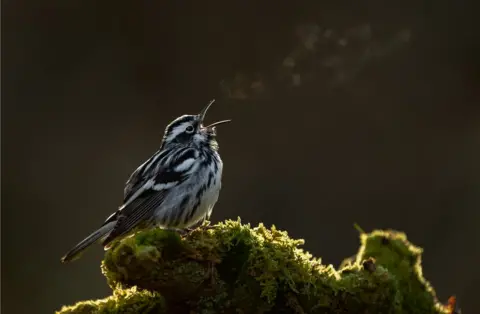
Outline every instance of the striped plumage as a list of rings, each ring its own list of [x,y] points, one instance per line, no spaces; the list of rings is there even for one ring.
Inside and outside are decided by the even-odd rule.
[[[184,115],[176,119],[167,126],[160,149],[132,173],[125,186],[123,204],[118,210],[108,217],[100,227],[73,248],[62,258],[62,262],[67,262],[73,260],[92,244],[98,241],[107,249],[112,241],[124,236],[137,227],[146,228],[156,226],[172,229],[187,229],[205,219],[209,219],[220,192],[223,164],[218,151],[215,126],[230,120],[219,121],[208,126],[203,126],[203,119],[213,100],[197,115]]]

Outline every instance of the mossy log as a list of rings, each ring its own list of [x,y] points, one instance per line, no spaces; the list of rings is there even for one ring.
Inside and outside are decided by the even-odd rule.
[[[325,265],[299,247],[304,241],[290,238],[286,232],[260,225],[254,228],[231,220],[211,226],[203,226],[183,236],[173,231],[158,229],[141,231],[132,236],[119,241],[107,252],[101,268],[114,292],[112,296],[102,300],[80,302],[75,305],[63,307],[58,313],[273,313],[433,313],[448,313],[447,307],[438,302],[433,289],[422,275],[421,260],[422,249],[411,244],[403,233],[391,230],[360,234],[361,246],[356,256],[345,260],[337,271],[332,265]]]

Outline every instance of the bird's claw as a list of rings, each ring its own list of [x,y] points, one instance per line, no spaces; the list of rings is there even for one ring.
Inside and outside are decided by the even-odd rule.
[[[195,231],[203,231],[213,229],[215,228],[213,226],[209,226],[205,225],[204,227],[203,225],[195,228],[187,228],[179,230],[177,231],[179,232],[181,236],[187,236]]]
[[[189,234],[192,230],[189,229],[191,228],[187,228],[185,229],[179,229],[175,230],[182,236],[185,236]]]

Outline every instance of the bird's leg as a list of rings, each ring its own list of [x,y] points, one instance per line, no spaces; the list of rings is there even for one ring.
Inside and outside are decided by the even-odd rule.
[[[169,227],[164,227],[161,229],[168,231],[175,232],[179,234],[181,235],[179,236],[184,236],[188,234],[190,231],[186,229],[182,229]]]
[[[189,234],[191,231],[187,229],[176,229],[176,233],[177,231],[181,236],[185,236]]]
[[[212,226],[210,226],[210,222],[209,217],[210,219],[210,214],[209,216],[208,214],[204,216],[200,222],[197,227],[197,229],[205,230],[214,229],[214,227]]]
[[[198,228],[192,227],[188,227],[186,228],[185,228],[180,231],[183,235],[187,235],[191,233],[192,232]]]
[[[188,227],[190,228],[186,228],[181,231],[185,233],[183,234],[188,234],[194,231],[196,229],[194,228]]]
[[[201,226],[209,225],[210,217],[211,216],[207,213],[202,219],[200,225]]]
[[[192,227],[185,228],[184,231],[187,234],[197,229],[201,229],[206,230],[215,228],[212,226],[210,226],[210,220],[209,222],[210,215],[206,214],[200,221],[200,222],[196,224]]]

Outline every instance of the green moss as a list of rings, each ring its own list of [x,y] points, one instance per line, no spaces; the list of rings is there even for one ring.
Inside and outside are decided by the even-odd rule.
[[[58,314],[94,314],[113,314],[120,313],[125,314],[132,313],[143,313],[150,314],[157,313],[159,314],[166,313],[164,300],[162,296],[155,292],[151,292],[144,290],[139,290],[135,287],[123,290],[122,289],[114,290],[113,296],[101,300],[93,301],[84,301],[72,306],[64,306],[61,310],[56,312]]]
[[[357,262],[373,256],[376,261],[388,270],[395,277],[398,282],[399,288],[403,295],[403,301],[401,305],[403,313],[438,313],[438,304],[435,292],[431,285],[423,276],[421,262],[421,255],[423,250],[409,242],[405,234],[401,232],[390,230],[385,231],[377,230],[369,234],[361,233],[361,239],[362,245],[357,255]]]
[[[402,233],[376,231],[370,234],[361,233],[362,245],[357,256],[345,261],[338,272],[332,265],[325,265],[300,248],[304,241],[290,238],[286,232],[277,230],[274,226],[268,230],[263,224],[253,228],[238,221],[229,220],[213,226],[200,228],[183,237],[176,232],[159,229],[143,231],[116,243],[106,254],[101,267],[109,284],[119,292],[134,286],[163,295],[168,313],[271,313],[443,313],[445,309],[436,302],[434,291],[421,274],[420,254],[421,250],[408,242]],[[85,302],[83,306],[89,306],[96,303]],[[90,313],[78,311],[74,313]]]

